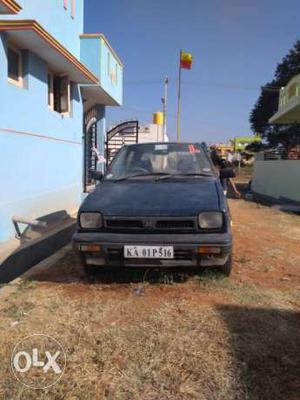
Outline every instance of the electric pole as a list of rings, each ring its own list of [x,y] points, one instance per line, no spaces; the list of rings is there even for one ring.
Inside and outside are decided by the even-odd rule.
[[[164,80],[164,97],[162,98],[163,110],[163,141],[165,141],[167,136],[167,104],[168,90],[168,86],[169,80],[167,76],[166,76]]]

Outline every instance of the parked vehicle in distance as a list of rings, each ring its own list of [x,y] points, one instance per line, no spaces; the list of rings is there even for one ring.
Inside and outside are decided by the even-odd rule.
[[[73,238],[74,247],[82,259],[86,272],[91,273],[106,267],[217,267],[226,275],[230,275],[232,260],[231,256],[232,246],[231,219],[226,197],[223,192],[218,173],[214,168],[208,152],[204,144],[181,143],[152,143],[124,146],[116,155],[104,176],[99,172],[94,172],[94,177],[100,180],[94,191],[86,197],[78,213],[77,230]],[[223,178],[232,177],[232,170],[227,169],[219,171]]]

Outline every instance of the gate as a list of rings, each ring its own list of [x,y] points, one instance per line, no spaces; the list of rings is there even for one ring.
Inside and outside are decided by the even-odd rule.
[[[139,123],[138,121],[126,121],[116,126],[107,132],[106,139],[106,161],[108,166],[115,155],[120,148],[124,145],[138,143],[138,139]]]
[[[85,125],[84,148],[84,183],[84,192],[88,191],[89,186],[94,185],[95,183],[91,176],[91,170],[97,170],[97,158],[96,153],[93,149],[97,148],[97,117],[96,119],[97,112],[94,108],[87,113],[85,120]]]

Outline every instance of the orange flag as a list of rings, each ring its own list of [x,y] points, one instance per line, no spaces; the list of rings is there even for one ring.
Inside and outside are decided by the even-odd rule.
[[[192,65],[193,58],[191,53],[182,51],[180,54],[180,67],[184,69],[191,69]]]

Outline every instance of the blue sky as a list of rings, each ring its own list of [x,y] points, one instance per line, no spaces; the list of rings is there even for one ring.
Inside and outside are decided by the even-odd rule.
[[[161,98],[163,94],[163,76],[168,75],[170,79],[168,113],[168,133],[173,140],[176,136],[177,83],[179,50],[183,49],[193,53],[194,61],[193,70],[183,70],[182,83],[182,140],[217,142],[224,141],[234,136],[250,134],[248,115],[259,94],[259,89],[261,85],[272,79],[276,65],[300,37],[300,0],[150,0],[85,0],[85,31],[89,33],[101,32],[106,35],[124,63],[124,104],[122,108],[108,108],[107,114],[108,124],[129,118],[138,118],[141,123],[151,122],[153,112],[161,109]]]

